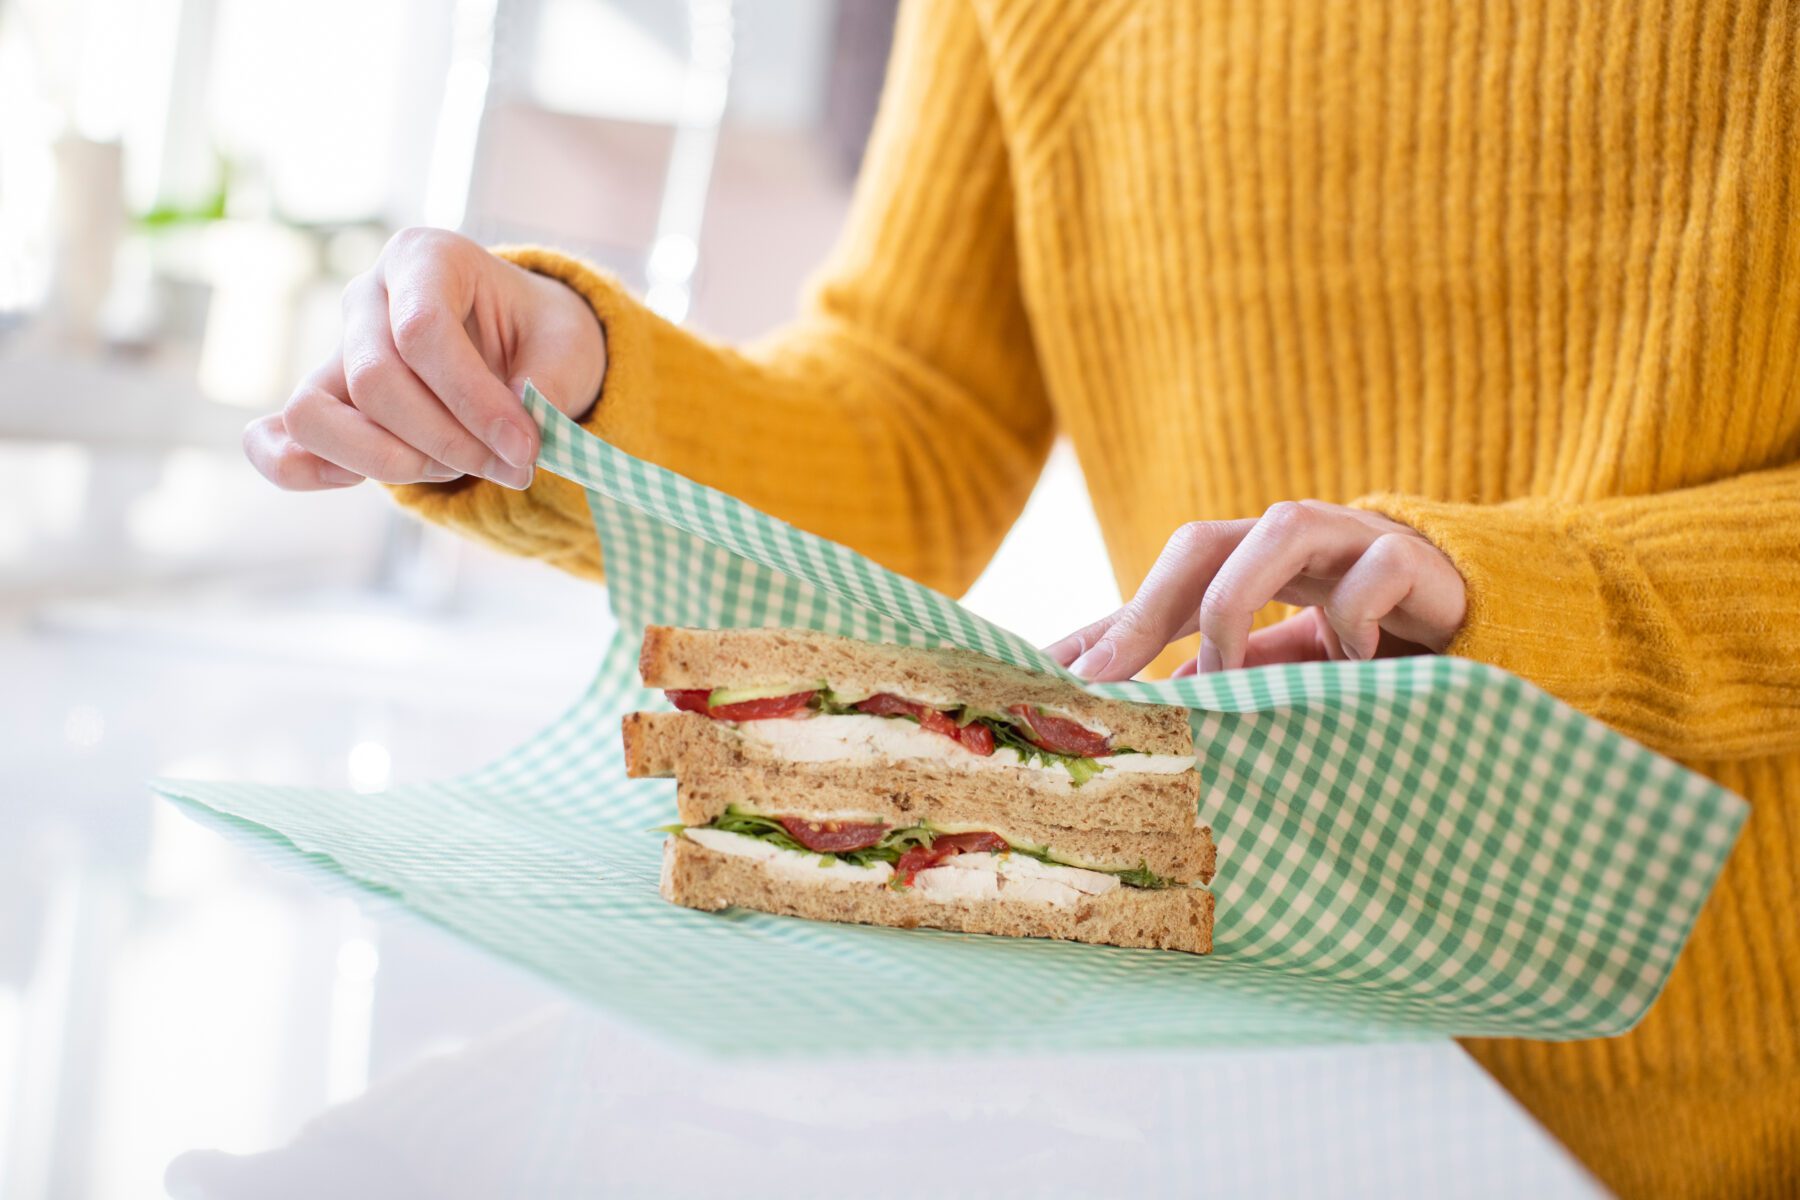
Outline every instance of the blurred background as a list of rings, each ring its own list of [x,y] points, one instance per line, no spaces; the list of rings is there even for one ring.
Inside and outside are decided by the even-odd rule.
[[[251,1152],[282,1144],[313,1114],[424,1055],[452,1052],[551,999],[538,984],[441,938],[264,868],[148,795],[145,778],[169,774],[380,788],[478,766],[544,723],[579,693],[610,632],[602,592],[532,563],[506,560],[399,517],[376,487],[297,497],[269,488],[240,457],[238,434],[335,345],[340,289],[402,225],[455,226],[486,242],[546,241],[604,263],[669,317],[730,340],[778,326],[840,225],[880,88],[896,5],[877,0],[0,0],[0,831],[0,1195],[157,1196],[169,1160],[196,1146]],[[1117,601],[1073,457],[1059,448],[1025,518],[968,602],[1021,634],[1048,641]]]
[[[337,340],[339,291],[397,228],[418,223],[461,229],[484,242],[543,241],[579,253],[616,271],[666,316],[732,340],[778,325],[838,228],[879,93],[895,5],[889,0],[694,0],[0,0],[0,505],[0,583],[14,599],[35,600],[223,576],[381,584],[442,604],[476,567],[461,552],[424,550],[411,526],[390,519],[376,490],[286,503],[241,468],[235,443],[246,420],[281,404],[297,377],[323,360]]]

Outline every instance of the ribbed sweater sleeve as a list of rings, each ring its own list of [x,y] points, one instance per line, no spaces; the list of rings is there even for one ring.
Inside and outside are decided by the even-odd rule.
[[[621,448],[727,492],[810,531],[854,547],[885,565],[954,595],[975,579],[1024,505],[1054,434],[1020,293],[1007,162],[979,31],[962,2],[927,2],[904,6],[890,75],[858,189],[837,249],[811,287],[797,321],[740,350],[717,345],[659,319],[604,274],[573,258],[537,248],[504,250],[505,258],[568,283],[591,303],[606,332],[609,367],[588,429]],[[580,490],[542,472],[523,494],[480,481],[395,488],[399,501],[427,517],[513,552],[537,556],[579,573],[599,574],[598,551]]]
[[[1735,759],[1800,751],[1800,465],[1770,469],[1672,492],[1571,503],[1529,498],[1496,505],[1459,504],[1398,495],[1369,496],[1358,503],[1419,529],[1456,563],[1468,586],[1468,618],[1448,652],[1503,666],[1663,753],[1691,760]]]

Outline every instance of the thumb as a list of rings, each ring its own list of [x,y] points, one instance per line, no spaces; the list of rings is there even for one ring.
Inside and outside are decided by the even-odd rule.
[[[509,391],[522,399],[528,382],[560,413],[582,422],[590,415],[598,400],[604,365],[597,372],[563,353],[534,346],[520,353],[506,382]]]
[[[531,276],[533,285],[539,289],[530,322],[525,324],[509,367],[508,387],[521,397],[528,379],[558,411],[579,421],[587,418],[597,402],[607,370],[608,347],[603,326],[586,300],[565,284],[550,278]]]

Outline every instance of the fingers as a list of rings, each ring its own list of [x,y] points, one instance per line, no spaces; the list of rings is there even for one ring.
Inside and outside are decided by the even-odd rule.
[[[379,280],[372,274],[359,277],[345,290],[343,304],[345,330],[342,351],[342,370],[350,403],[376,425],[435,462],[454,468],[455,474],[479,475],[518,490],[528,485],[531,471],[504,462],[459,422],[413,372],[397,351],[391,334],[388,298]]]
[[[313,455],[356,475],[394,484],[449,481],[460,473],[435,461],[375,423],[370,418],[323,387],[303,383],[282,411],[281,418],[289,437]]]
[[[1090,649],[1119,617],[1123,610],[1121,609],[1085,626],[1045,648],[1045,652],[1061,666],[1068,667]]]
[[[1252,632],[1247,642],[1245,668],[1281,663],[1321,661],[1342,657],[1336,650],[1336,642],[1317,609],[1308,608],[1268,627]],[[1171,672],[1171,678],[1190,677],[1200,672],[1198,659],[1188,659]]]
[[[1274,504],[1260,520],[1186,524],[1171,539],[1129,604],[1052,645],[1048,653],[1077,674],[1103,682],[1130,678],[1172,641],[1197,629],[1204,636],[1198,660],[1177,670],[1178,675],[1275,663],[1347,658],[1364,660],[1391,653],[1443,652],[1466,618],[1466,588],[1453,562],[1414,530],[1380,515],[1314,501]],[[1307,606],[1303,613],[1253,634],[1250,629],[1257,612],[1275,600]]]
[[[342,488],[361,482],[363,477],[333,464],[310,453],[287,434],[281,414],[273,414],[252,422],[244,431],[242,444],[246,456],[261,474],[276,486],[288,491],[311,491]]]
[[[388,322],[397,356],[463,427],[505,463],[521,471],[533,465],[539,444],[536,425],[471,340],[468,322],[495,324],[496,329],[483,331],[484,342],[501,342],[496,315],[476,311],[476,272],[492,265],[486,252],[456,236],[433,230],[414,230],[398,235],[383,258],[382,277],[388,305]]]
[[[1070,669],[1080,676],[1097,681],[1128,680],[1157,656],[1167,644],[1194,631],[1199,604],[1216,572],[1257,522],[1249,520],[1218,522],[1195,522],[1182,526],[1173,535],[1130,602],[1114,615],[1093,644],[1071,663]]]
[[[1376,539],[1336,585],[1321,611],[1342,645],[1343,656],[1357,661],[1375,658],[1384,629],[1400,639],[1440,653],[1463,622],[1466,604],[1465,589],[1451,562],[1427,542],[1412,534],[1388,533]]]
[[[1265,628],[1252,632],[1247,639],[1244,666],[1254,667],[1280,663],[1323,661],[1334,657],[1335,643],[1327,637],[1329,629],[1319,618],[1318,610],[1309,608]]]
[[[341,359],[335,357],[304,379],[279,416],[287,437],[307,453],[361,478],[373,478],[386,483],[442,482],[457,478],[460,472],[437,461],[378,425],[348,401],[349,390]]]
[[[508,364],[507,391],[522,396],[525,381],[531,380],[550,403],[576,421],[584,421],[598,402],[607,362],[605,332],[588,301],[563,282],[521,270],[517,280],[529,298],[528,307],[533,317],[520,329],[514,356]]]
[[[556,321],[533,319],[532,305],[507,273],[530,278],[466,239],[440,230],[407,230],[391,240],[378,265],[345,289],[345,342],[331,364],[302,383],[280,415],[254,423],[244,436],[245,452],[262,473],[280,486],[294,488],[345,486],[366,476],[390,483],[447,481],[471,473],[520,490],[529,485],[539,442],[535,424],[499,376],[525,339],[519,330],[555,326]],[[582,306],[590,330],[564,319],[586,338],[583,381],[604,369],[604,341],[597,324]],[[582,303],[570,292],[569,308]]]
[[[1327,507],[1285,502],[1272,506],[1221,565],[1207,587],[1199,611],[1199,628],[1203,637],[1201,670],[1234,669],[1245,665],[1247,643],[1255,614],[1298,578],[1331,579],[1340,578],[1380,534],[1368,524]]]

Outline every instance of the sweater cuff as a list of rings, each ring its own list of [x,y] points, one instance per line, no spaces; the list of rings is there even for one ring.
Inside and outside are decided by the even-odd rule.
[[[1604,546],[1599,533],[1577,507],[1536,499],[1493,505],[1461,504],[1393,494],[1375,494],[1353,501],[1353,507],[1375,512],[1414,528],[1454,562],[1468,589],[1465,623],[1444,652],[1493,664],[1527,679],[1577,707],[1592,708],[1607,679],[1616,677],[1603,574]]]
[[[508,489],[484,479],[466,477],[446,483],[390,485],[389,490],[399,504],[423,518],[508,552],[539,558],[578,575],[599,579],[602,567],[584,490],[567,480],[539,470],[525,492]],[[654,405],[650,403],[649,322],[656,319],[633,300],[617,280],[579,259],[537,246],[493,248],[495,256],[568,285],[589,304],[602,326],[607,361],[598,399],[581,424],[592,433],[629,450],[647,442]]]

